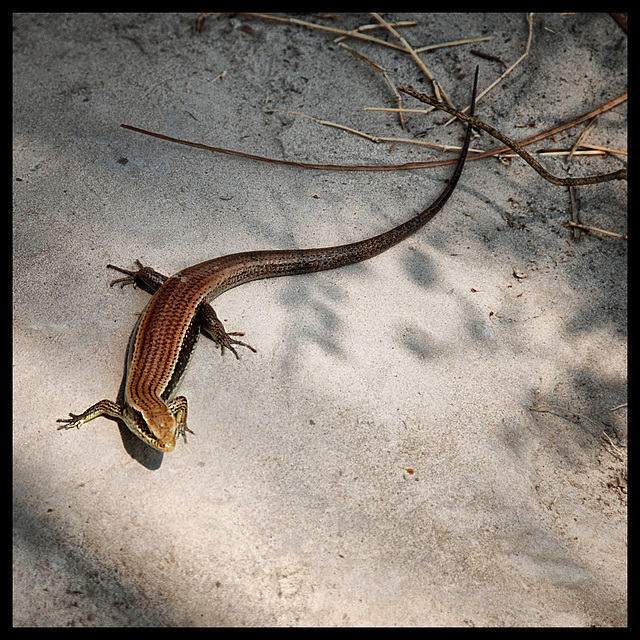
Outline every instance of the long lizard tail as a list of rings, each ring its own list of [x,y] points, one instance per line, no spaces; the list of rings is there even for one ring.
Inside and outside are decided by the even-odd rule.
[[[415,233],[431,220],[443,207],[453,192],[457,185],[465,163],[470,141],[472,125],[468,123],[461,153],[453,174],[443,191],[430,206],[412,218],[390,230],[373,237],[349,244],[323,248],[287,250],[255,251],[233,254],[207,261],[184,270],[179,274],[192,278],[197,276],[200,269],[209,279],[212,267],[221,271],[219,285],[207,296],[212,299],[229,289],[244,283],[259,279],[321,271],[338,268],[363,261],[378,255],[404,240]],[[476,67],[470,111],[470,115],[474,115],[478,75]]]

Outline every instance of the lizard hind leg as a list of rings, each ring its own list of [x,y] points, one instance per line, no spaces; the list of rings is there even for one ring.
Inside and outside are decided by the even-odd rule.
[[[208,304],[203,304],[199,311],[201,326],[202,331],[214,341],[217,345],[221,347],[221,353],[223,356],[225,348],[233,353],[238,360],[239,356],[233,345],[244,346],[256,354],[256,349],[244,342],[231,337],[234,336],[244,336],[243,332],[227,332],[212,307]]]

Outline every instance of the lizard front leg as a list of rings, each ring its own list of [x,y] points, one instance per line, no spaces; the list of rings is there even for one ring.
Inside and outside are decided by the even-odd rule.
[[[105,399],[93,405],[81,414],[77,414],[69,413],[70,418],[58,419],[57,422],[64,423],[59,426],[57,430],[65,429],[78,428],[87,422],[103,415],[123,420],[123,407],[116,403]]]

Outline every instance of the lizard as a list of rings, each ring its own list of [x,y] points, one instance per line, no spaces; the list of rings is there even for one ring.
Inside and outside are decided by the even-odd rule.
[[[121,420],[136,436],[158,451],[168,452],[174,449],[178,438],[192,432],[187,426],[187,399],[177,393],[201,332],[212,338],[223,349],[229,349],[238,357],[234,345],[244,346],[254,351],[253,347],[232,337],[243,334],[226,331],[210,305],[211,301],[229,289],[254,280],[315,272],[339,268],[373,258],[414,234],[432,219],[444,206],[457,186],[465,163],[470,141],[472,125],[468,122],[460,156],[450,179],[438,197],[423,211],[388,231],[360,241],[332,247],[304,249],[251,251],[226,255],[196,264],[168,277],[136,261],[138,269],[134,271],[107,265],[127,275],[110,284],[140,285],[154,293],[136,323],[127,348],[124,399],[122,405],[106,399],[94,404],[81,414],[70,413],[69,418],[59,419],[59,429],[77,428],[101,415]],[[479,72],[476,68],[470,112],[473,117]]]

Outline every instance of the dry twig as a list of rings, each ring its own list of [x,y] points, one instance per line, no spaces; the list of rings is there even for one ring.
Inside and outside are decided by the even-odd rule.
[[[397,100],[398,106],[398,112],[400,125],[403,130],[406,130],[403,109],[403,100],[395,85],[392,81],[386,69],[363,54],[341,42],[337,44],[360,59],[373,69],[383,74],[383,76],[390,87]]]
[[[476,103],[484,96],[500,82],[520,64],[529,54],[531,46],[533,30],[533,13],[529,13],[527,16],[527,22],[529,30],[527,42],[524,53],[492,83],[477,95]],[[456,118],[452,118],[445,123],[446,127]],[[470,108],[468,106],[461,110],[464,114]]]
[[[588,136],[591,131],[594,127],[597,121],[599,116],[596,116],[591,120],[579,136],[572,148],[567,158],[567,162],[569,162],[573,156]]]
[[[439,99],[441,95],[439,85],[432,74],[421,59],[403,36],[399,33],[377,13],[370,14],[377,20],[395,37],[401,42],[406,52],[414,59],[418,66],[432,83],[436,97]]]
[[[387,47],[407,54],[407,50],[405,47],[370,36],[362,32],[377,28],[383,28],[381,24],[373,24],[363,25],[353,30],[348,31],[315,23],[308,22],[294,18],[291,18],[259,13],[245,12],[239,14],[261,19],[268,20],[331,32],[338,35],[334,42],[339,42],[350,37],[367,41]],[[492,40],[491,37],[476,37],[412,48],[416,54],[429,51],[433,51],[442,48],[458,46]],[[406,22],[388,23],[391,27],[404,26],[411,26],[411,22]],[[203,14],[204,18],[211,14]]]
[[[391,171],[425,169],[454,164],[458,159],[447,159],[431,161],[413,162],[391,165],[350,165],[318,164],[275,159],[184,140],[149,131],[144,129],[125,124],[120,124],[124,128],[168,141],[213,152],[264,162],[311,169],[341,171]],[[537,134],[518,143],[522,147],[535,143],[591,119],[596,115],[611,109],[627,100],[627,92],[599,107],[573,119],[568,122]],[[469,156],[466,161],[478,160],[496,156],[509,150],[509,146],[501,146]],[[358,135],[379,143],[383,140],[358,131]],[[435,146],[444,150],[454,148],[421,141],[424,145]],[[405,110],[405,112],[419,112],[424,114],[424,110]],[[373,110],[389,110],[381,108],[366,108]],[[310,116],[303,115],[307,118],[321,122]],[[388,141],[398,142],[398,139],[388,139]]]
[[[541,149],[536,151],[536,156],[567,156],[571,155],[576,156],[603,156],[608,155],[609,152],[603,149],[579,149],[575,151],[571,149],[553,148],[549,148],[547,149]],[[502,159],[518,157],[518,154],[512,151],[507,151],[498,155]],[[616,153],[616,150],[611,150],[611,153]],[[622,155],[626,155],[624,152]]]
[[[404,52],[407,52],[403,47],[374,37],[364,33],[356,31],[348,31],[315,23],[311,23],[294,18],[284,17],[268,14],[249,12],[243,12],[239,15],[244,15],[252,17],[311,28],[325,31],[340,35],[345,37],[361,39]]]
[[[476,118],[469,116],[445,104],[412,89],[398,86],[399,91],[406,93],[425,103],[447,112],[484,130],[494,137],[502,142],[519,155],[535,170],[545,179],[559,186],[573,186],[593,184],[614,180],[627,179],[627,170],[623,169],[607,174],[577,178],[560,178],[552,174],[539,164],[533,156],[523,149],[521,145],[512,140],[491,126]]]
[[[491,41],[491,36],[484,37],[470,38],[460,40],[452,41],[419,47],[414,47],[414,51],[417,53],[421,53],[429,51],[433,51],[438,49],[443,48],[458,46],[468,44],[472,44],[480,42]]]
[[[598,151],[606,154],[610,154],[626,156],[628,155],[628,152],[623,150],[613,149],[605,147],[598,145],[583,143],[581,146],[585,149]]]
[[[312,169],[342,171],[389,171],[422,169],[443,166],[455,163],[457,159],[448,159],[432,161],[413,162],[391,165],[344,165],[308,163],[269,158],[194,142],[168,136],[125,124],[121,124],[122,127],[140,133],[172,142],[213,152],[264,162]],[[592,118],[596,115],[611,109],[627,100],[627,92],[609,101],[603,105],[568,122],[537,134],[519,142],[520,147],[529,145],[554,135]],[[483,159],[501,154],[508,150],[509,146],[502,146],[478,153],[474,156],[469,157],[467,161]],[[373,136],[363,135],[375,142],[383,141]],[[416,112],[424,113],[424,110],[403,110],[407,112]],[[429,144],[444,149],[451,149],[451,147]],[[373,110],[389,110],[384,108],[366,108]],[[314,120],[312,116],[305,116]]]
[[[620,234],[580,223],[574,222],[573,220],[566,223],[564,226],[583,230],[593,232],[612,237],[620,238],[621,239],[626,240],[628,239],[627,235]]]
[[[308,169],[339,171],[393,171],[431,168],[450,164],[450,160],[445,160],[421,162],[409,162],[397,165],[344,165],[311,163],[270,158],[189,141],[153,132],[126,124],[120,124],[123,128],[171,142],[204,150],[256,161]],[[377,138],[350,128],[314,118],[305,114],[298,114],[325,125],[336,127],[363,137],[375,142],[391,141],[396,142],[409,142],[416,144],[435,146],[442,149],[453,148],[423,141],[407,140],[392,138]]]
[[[351,30],[350,33],[355,32],[362,32],[370,30],[383,28],[383,26],[379,24],[365,24]],[[417,21],[400,21],[391,23],[393,27],[397,27],[414,26],[418,24]],[[348,36],[343,35],[334,39],[334,43],[338,44],[345,40]]]
[[[575,240],[579,240],[581,237],[580,229],[578,225],[579,225],[578,206],[577,198],[575,192],[575,187],[569,187],[570,201],[571,209],[572,223],[576,223],[572,225],[572,234]]]

